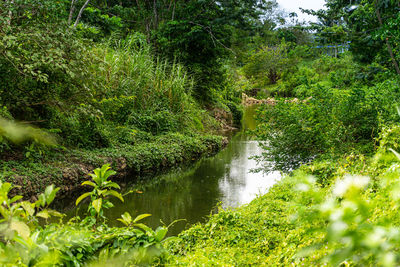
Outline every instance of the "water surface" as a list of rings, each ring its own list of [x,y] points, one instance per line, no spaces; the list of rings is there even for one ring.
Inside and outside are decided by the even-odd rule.
[[[144,184],[143,193],[135,193],[126,196],[123,204],[115,202],[115,207],[107,211],[107,216],[111,223],[124,212],[128,211],[134,216],[144,213],[151,213],[151,217],[144,219],[144,223],[154,228],[160,225],[161,221],[167,225],[176,220],[184,219],[186,220],[175,223],[170,229],[170,234],[177,234],[193,223],[204,222],[209,214],[220,204],[223,208],[231,208],[248,203],[258,195],[266,192],[281,176],[279,172],[272,172],[267,174],[251,171],[261,166],[251,157],[261,155],[262,149],[258,146],[258,142],[253,140],[245,131],[255,127],[254,114],[254,106],[246,109],[242,130],[233,136],[228,146],[214,157],[203,159],[190,168],[179,171],[175,171],[154,179],[156,182]]]

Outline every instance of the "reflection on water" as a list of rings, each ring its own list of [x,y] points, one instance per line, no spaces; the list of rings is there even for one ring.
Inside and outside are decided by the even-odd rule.
[[[249,140],[244,140],[240,139],[235,141],[235,150],[229,163],[226,167],[226,172],[221,178],[219,182],[219,188],[223,195],[221,199],[223,207],[234,207],[248,203],[259,194],[263,194],[281,177],[280,172],[271,172],[267,174],[260,172],[254,172],[250,171],[260,167],[254,159],[248,159],[253,156],[260,156],[263,150],[258,146],[258,142]]]
[[[123,204],[115,202],[115,207],[106,214],[111,223],[124,212],[128,211],[134,216],[143,213],[149,213],[153,215],[142,222],[153,227],[160,225],[160,220],[167,225],[176,220],[181,219],[186,220],[176,223],[170,230],[170,234],[177,234],[191,224],[198,222],[203,222],[213,209],[221,203],[224,208],[237,206],[243,204],[248,203],[258,195],[266,192],[280,177],[280,172],[274,172],[267,174],[250,172],[254,169],[259,167],[254,159],[249,159],[249,157],[260,155],[262,151],[257,142],[252,140],[242,131],[234,136],[227,148],[212,158],[204,159],[188,170],[170,173],[158,179],[156,183],[146,186],[142,194],[131,194],[126,196]],[[251,108],[245,113],[244,128],[253,128],[255,123],[253,117],[255,108]]]

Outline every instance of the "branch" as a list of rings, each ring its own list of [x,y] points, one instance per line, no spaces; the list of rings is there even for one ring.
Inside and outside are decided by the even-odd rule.
[[[71,4],[70,11],[68,19],[68,25],[70,25],[72,21],[73,14],[75,10],[75,8],[76,0],[71,0]]]
[[[10,9],[8,13],[8,26],[11,26],[12,16],[13,15],[12,11],[12,7],[14,4],[14,0],[10,0]]]
[[[84,10],[87,6],[89,4],[90,0],[87,0],[84,4],[80,10],[78,15],[74,24],[74,28],[76,28],[76,26],[77,26],[79,22],[81,17]]]

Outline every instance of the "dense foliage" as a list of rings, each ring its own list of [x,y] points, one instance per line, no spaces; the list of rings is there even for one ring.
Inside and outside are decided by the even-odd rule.
[[[398,107],[400,96],[399,39],[400,3],[392,0],[326,0],[326,10],[302,10],[320,20],[309,25],[299,21],[295,12],[285,17],[274,0],[172,1],[60,0],[6,0],[0,2],[0,259],[2,265],[32,266],[61,265],[67,266],[98,265],[254,265],[369,265],[396,266],[400,263],[399,246],[398,190],[400,133]],[[241,92],[265,99],[257,115],[259,124],[255,132],[266,152],[262,159],[275,163],[266,165],[290,173],[266,194],[247,206],[220,212],[203,225],[195,225],[165,246],[163,241],[169,227],[160,227],[155,231],[139,222],[149,214],[134,216],[126,212],[119,218],[122,228],[109,227],[103,212],[114,205],[112,200],[124,201],[118,184],[109,179],[118,175],[105,162],[109,163],[123,175],[128,173],[134,175],[159,171],[214,153],[223,147],[224,138],[204,134],[217,131],[222,127],[239,126],[242,115]],[[88,216],[67,221],[51,221],[50,217],[64,217],[50,207],[57,193],[74,189],[80,184],[91,188],[76,200],[76,204],[84,203]],[[93,180],[87,180],[85,175],[99,165],[90,175]],[[31,201],[17,192],[29,194]]]
[[[268,155],[273,160],[284,165],[289,169],[325,153],[340,153],[352,150],[370,154],[373,150],[373,140],[378,137],[382,127],[399,121],[396,111],[396,105],[400,99],[399,84],[397,77],[387,76],[383,69],[374,65],[362,66],[352,62],[351,56],[348,55],[338,59],[330,57],[322,57],[304,66],[300,65],[296,71],[282,78],[275,90],[286,90],[290,88],[291,94],[299,98],[291,100],[280,99],[272,106],[265,106],[260,110],[258,118],[262,123],[259,127],[258,132],[261,139],[269,141],[267,148],[269,151]]]
[[[399,234],[399,217],[396,211],[398,204],[398,185],[399,170],[398,159],[392,154],[381,153],[386,149],[382,145],[377,156],[371,159],[353,154],[336,161],[318,161],[301,168],[277,184],[266,194],[259,197],[249,204],[234,210],[222,210],[205,224],[198,224],[180,234],[179,238],[168,245],[170,251],[175,254],[168,261],[173,265],[189,265],[193,262],[195,266],[212,265],[245,265],[316,266],[320,265],[337,266],[349,265],[360,266],[397,266],[399,262],[398,246]],[[333,184],[329,187],[322,187],[327,180],[319,179],[325,177]]]
[[[0,244],[0,261],[3,266],[81,266],[86,264],[107,266],[109,264],[120,264],[124,266],[157,262],[165,252],[161,244],[168,230],[168,227],[160,227],[154,231],[139,221],[151,215],[147,214],[138,215],[133,219],[129,213],[123,214],[119,220],[126,226],[122,228],[112,228],[107,225],[106,220],[102,214],[105,208],[110,208],[114,205],[109,199],[110,195],[124,201],[123,197],[118,191],[119,185],[108,180],[110,176],[115,174],[108,165],[95,169],[91,176],[94,181],[85,181],[83,185],[93,186],[93,191],[84,194],[77,199],[77,206],[86,196],[91,196],[91,200],[88,205],[88,212],[85,218],[74,217],[64,224],[62,219],[49,224],[50,217],[57,217],[61,218],[65,215],[48,208],[54,200],[59,189],[49,185],[44,193],[40,194],[38,200],[33,203],[27,201],[17,202],[23,197],[18,195],[10,198],[9,193],[13,188],[12,184],[0,182],[1,214],[0,225],[2,240]]]
[[[316,44],[334,45],[346,41],[351,41],[350,52],[324,55],[324,50],[313,47],[292,46],[275,57],[275,61],[270,63],[270,56],[279,51],[277,46],[255,50],[242,70],[251,85],[261,89],[247,91],[260,98],[274,94],[275,99],[268,98],[259,109],[257,116],[259,123],[256,133],[266,151],[263,160],[272,161],[265,166],[268,172],[272,167],[287,172],[286,176],[265,195],[258,198],[248,205],[234,210],[222,210],[205,224],[199,224],[180,234],[179,239],[169,244],[169,250],[174,254],[168,259],[171,264],[221,265],[318,266],[397,266],[399,262],[399,218],[396,211],[398,207],[399,149],[399,124],[398,104],[400,100],[399,90],[400,86],[396,68],[397,54],[396,29],[396,19],[399,1],[334,1],[327,1],[327,10],[307,12],[319,15],[322,24],[312,26],[317,32]],[[287,59],[290,54],[299,62],[288,70],[282,69],[276,83],[268,80],[270,69]]]
[[[177,131],[200,132],[214,124],[208,115],[198,103],[221,107],[227,111],[237,110],[238,98],[224,62],[230,56],[230,31],[237,28],[247,28],[258,23],[264,10],[271,10],[277,5],[272,2],[242,1],[244,5],[228,1],[219,6],[213,2],[167,2],[157,1],[153,3],[137,1],[62,1],[58,4],[51,1],[26,1],[1,1],[0,40],[0,96],[1,116],[37,126],[58,136],[58,143],[63,146],[84,148],[109,147],[133,143],[137,133],[156,135]],[[3,152],[27,150],[3,141],[1,148]],[[114,134],[118,132],[125,136],[117,139]],[[131,22],[134,16],[139,18],[137,23]]]
[[[214,265],[319,266],[397,266],[400,260],[398,241],[400,237],[399,226],[400,219],[396,211],[398,207],[399,179],[399,124],[400,114],[396,111],[400,96],[397,76],[378,64],[358,65],[349,53],[338,58],[323,56],[311,61],[307,60],[299,64],[291,75],[286,75],[271,89],[278,91],[288,87],[296,98],[281,98],[260,107],[257,117],[260,123],[256,132],[266,150],[265,159],[273,162],[267,166],[286,171],[287,175],[264,195],[259,197],[248,205],[232,210],[221,210],[205,224],[198,224],[180,234],[178,239],[168,244],[168,248],[174,254],[167,259],[171,265]]]

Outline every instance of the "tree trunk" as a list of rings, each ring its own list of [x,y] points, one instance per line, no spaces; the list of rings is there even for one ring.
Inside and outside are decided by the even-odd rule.
[[[158,25],[158,20],[157,5],[157,0],[153,0],[153,4],[154,18],[154,29],[157,29]]]
[[[274,70],[270,70],[268,76],[270,83],[271,84],[276,84],[279,78],[279,77],[278,73]]]
[[[8,15],[8,19],[7,23],[10,27],[11,26],[12,16],[12,8],[14,4],[14,0],[10,0],[10,5]]]
[[[75,10],[75,8],[76,0],[71,0],[71,4],[70,11],[68,19],[68,25],[70,25],[72,21],[73,14]]]
[[[174,0],[172,15],[172,20],[174,20],[175,15],[176,3]]]
[[[400,69],[398,64],[394,56],[392,47],[391,46],[387,37],[385,39],[388,51],[390,56],[392,60],[392,62],[395,68],[398,75],[400,75]],[[379,0],[376,0],[375,4],[376,12],[377,17],[380,25],[381,26],[383,25],[383,21],[380,13],[378,4]]]
[[[80,10],[76,19],[75,24],[74,22],[74,27],[76,27],[77,26],[79,22],[81,17],[84,10],[87,6],[89,4],[90,0],[87,0]]]

